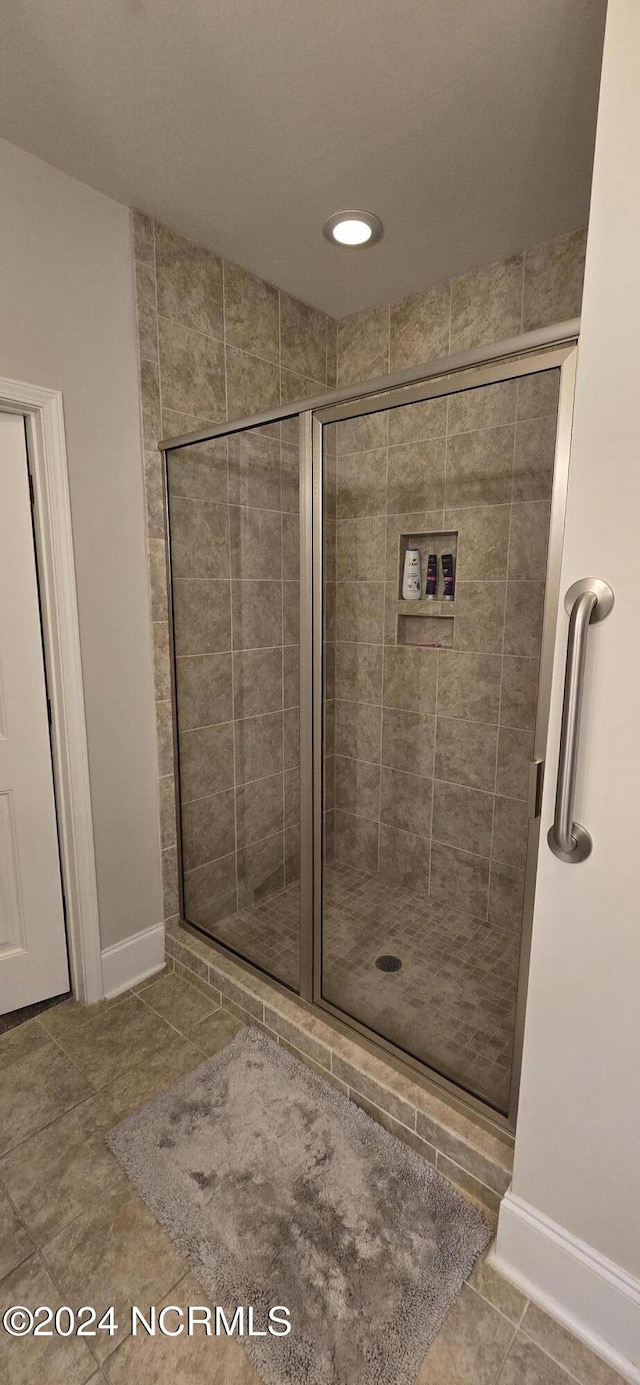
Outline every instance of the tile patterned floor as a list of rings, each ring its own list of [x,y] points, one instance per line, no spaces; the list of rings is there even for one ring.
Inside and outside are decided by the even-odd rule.
[[[502,1111],[508,1102],[520,934],[460,913],[337,861],[326,867],[324,886],[324,956],[323,993],[326,999]],[[296,989],[298,982],[299,888],[293,886],[252,910],[243,911],[217,924],[216,936],[254,963]],[[402,970],[392,973],[381,972],[374,963],[384,953],[401,957]]]
[[[170,1085],[207,1056],[219,1050],[240,1027],[239,1021],[173,972],[169,971],[123,996],[87,1010],[70,1000],[0,1037],[0,1129],[4,1136],[0,1163],[0,1311],[14,1302],[32,1307],[115,1303],[119,1322],[126,1322],[129,1305],[196,1304],[205,1297],[164,1233],[139,1198],[105,1144],[108,1127]],[[541,1385],[623,1385],[622,1378],[482,1262],[475,1269],[425,1359],[416,1385]],[[10,1338],[0,1331],[0,1379],[7,1385],[197,1385],[262,1385],[235,1338],[132,1338],[122,1328],[115,1339]]]
[[[68,998],[69,992],[61,995],[0,1015],[0,1035],[37,1016],[47,1010],[61,1003]]]

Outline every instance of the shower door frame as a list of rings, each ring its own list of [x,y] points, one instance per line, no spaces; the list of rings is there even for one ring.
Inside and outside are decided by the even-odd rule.
[[[472,1111],[483,1124],[508,1136],[515,1130],[521,1063],[540,826],[540,802],[547,737],[569,462],[579,318],[502,342],[324,394],[293,407],[284,406],[162,442],[165,511],[173,738],[176,802],[180,923],[215,949],[241,963],[285,994],[297,996],[305,1008],[321,1016],[331,1025],[464,1112]],[[559,369],[560,377],[543,618],[529,806],[529,824],[509,1106],[506,1115],[322,997],[323,789],[323,654],[324,634],[323,465],[322,434],[324,425],[546,370]],[[168,453],[180,448],[295,417],[299,418],[300,510],[300,984],[297,992],[185,918],[180,818],[180,774],[178,744],[175,647],[168,491]]]

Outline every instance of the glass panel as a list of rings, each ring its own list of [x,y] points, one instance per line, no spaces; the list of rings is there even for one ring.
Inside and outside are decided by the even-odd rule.
[[[503,1112],[508,1110],[528,820],[527,791],[536,706],[559,374],[554,370],[362,416],[324,428],[326,665],[325,740],[325,857],[322,998]],[[402,585],[406,558],[410,567],[420,566],[418,600]]]
[[[299,985],[299,531],[297,418],[177,449],[168,454],[168,502],[173,591],[184,918],[295,990]]]

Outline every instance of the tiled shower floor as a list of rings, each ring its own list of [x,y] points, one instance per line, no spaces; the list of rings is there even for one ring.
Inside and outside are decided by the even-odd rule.
[[[331,1003],[497,1107],[504,1108],[508,1099],[519,945],[519,929],[507,930],[429,901],[405,889],[336,861],[326,866],[324,883],[323,996]],[[298,984],[299,901],[297,884],[256,907],[222,921],[217,927],[218,938],[293,988]],[[383,972],[374,965],[381,954],[393,954],[403,962],[400,971]]]

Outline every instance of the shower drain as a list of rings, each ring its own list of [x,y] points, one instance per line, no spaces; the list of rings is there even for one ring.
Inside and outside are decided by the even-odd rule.
[[[382,971],[387,972],[398,972],[402,967],[402,962],[400,958],[392,954],[383,954],[378,957],[375,962],[375,966]]]

